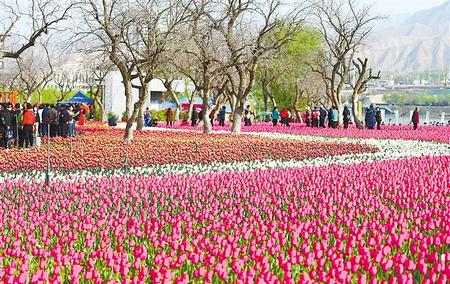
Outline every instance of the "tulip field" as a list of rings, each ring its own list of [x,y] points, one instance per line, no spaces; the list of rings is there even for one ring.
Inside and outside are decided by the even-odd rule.
[[[93,126],[72,140],[55,139],[51,141],[51,177],[48,186],[43,175],[47,159],[46,140],[39,149],[0,151],[0,283],[448,283],[450,279],[450,142],[444,139],[450,134],[428,128],[428,135],[414,134],[403,136],[391,129],[386,137],[357,134],[346,137],[331,129],[321,133],[304,133],[302,127],[272,131],[264,126],[258,126],[253,130],[238,136],[217,132],[207,136],[191,130],[158,129],[136,133],[132,144],[124,145],[121,141],[122,131]],[[128,168],[124,169],[124,152],[128,152]]]
[[[441,142],[446,143],[450,143],[450,127],[432,126],[420,126],[417,130],[413,130],[412,126],[408,125],[386,126],[382,126],[381,130],[373,130],[365,129],[361,130],[352,125],[348,129],[320,128],[316,128],[308,127],[303,124],[293,124],[288,127],[286,127],[279,125],[273,128],[272,123],[265,123],[259,122],[249,127],[243,126],[242,130],[248,132],[267,132],[294,133],[304,135],[308,135],[332,137],[350,137],[368,139],[366,138],[387,139],[416,140]],[[192,129],[192,126],[173,126],[172,129]],[[213,129],[218,130],[229,130],[230,126],[221,127],[216,125]],[[202,125],[197,128],[201,129]]]

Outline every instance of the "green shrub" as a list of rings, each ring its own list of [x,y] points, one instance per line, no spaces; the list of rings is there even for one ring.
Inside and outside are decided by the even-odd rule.
[[[180,120],[187,120],[189,116],[188,113],[189,112],[181,112],[179,116]]]
[[[154,110],[155,111],[151,111],[151,116],[153,120],[157,119],[159,121],[166,121],[166,110],[162,110],[158,111]]]
[[[112,118],[114,118],[116,121],[117,123],[118,119],[118,116],[112,112],[108,113],[108,120]]]
[[[128,117],[126,112],[125,110],[122,114],[121,119],[121,121],[128,121]]]

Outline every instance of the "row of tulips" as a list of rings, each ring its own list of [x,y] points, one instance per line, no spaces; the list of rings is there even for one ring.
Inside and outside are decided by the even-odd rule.
[[[315,128],[307,127],[306,125],[294,123],[287,127],[280,125],[275,127],[270,123],[264,123],[260,122],[250,126],[243,126],[241,131],[248,132],[275,132],[296,134],[321,136],[330,137],[347,137],[369,139],[367,138],[386,139],[417,140],[426,141],[431,141],[445,143],[450,143],[450,127],[428,126],[420,126],[417,130],[413,130],[412,126],[382,126],[381,130],[358,129],[352,125],[347,129],[340,128],[336,129],[330,128]],[[181,126],[177,125],[169,128],[182,129],[196,129],[200,130],[202,126],[195,127],[187,126]],[[216,125],[213,129],[217,131],[221,130],[229,132],[230,126],[221,127]],[[164,124],[159,127],[166,127]]]
[[[301,160],[292,160],[288,161],[278,160],[249,161],[239,162],[216,162],[196,164],[164,164],[130,168],[96,169],[91,169],[72,171],[53,171],[50,176],[52,182],[58,182],[64,180],[80,181],[89,176],[111,176],[134,175],[147,176],[156,175],[161,176],[170,173],[191,175],[212,172],[247,171],[252,171],[261,169],[280,168],[291,168],[309,166],[314,166],[318,167],[333,164],[351,164],[360,163],[366,161],[376,161],[400,159],[411,157],[434,156],[446,156],[450,155],[450,145],[448,144],[409,140],[391,140],[340,138],[328,138],[316,136],[305,136],[277,133],[254,133],[254,135],[275,139],[305,141],[305,142],[352,143],[364,143],[373,146],[381,150],[375,153],[367,153],[331,156],[323,156]],[[34,170],[25,172],[6,172],[0,173],[0,180],[11,179],[45,180],[45,172]]]
[[[187,283],[191,282],[278,283],[310,282],[361,283],[414,283],[447,283],[450,278],[450,216],[448,206],[450,202],[450,156],[442,156],[367,163],[355,165],[263,170],[251,172],[219,173],[186,176],[142,177],[137,176],[119,177],[86,178],[85,182],[61,182],[50,185],[22,180],[0,183],[0,281],[6,283],[76,283],[80,282],[99,283],[159,283],[164,282]]]
[[[217,134],[211,135],[203,135],[192,132],[180,132],[164,131],[152,132],[146,131],[135,134],[132,144],[125,145],[122,139],[124,130],[115,130],[100,128],[90,128],[85,130],[85,134],[71,139],[58,138],[52,139],[50,155],[51,166],[54,170],[113,169],[123,167],[127,153],[128,159],[127,163],[131,167],[167,164],[193,164],[219,162],[277,160],[302,160],[317,157],[364,153],[368,152],[372,153],[378,151],[376,147],[368,145],[352,143],[342,143],[310,142],[250,136],[237,136]],[[24,150],[18,150],[0,151],[0,172],[21,172],[35,170],[45,170],[48,152],[45,138],[42,146]]]

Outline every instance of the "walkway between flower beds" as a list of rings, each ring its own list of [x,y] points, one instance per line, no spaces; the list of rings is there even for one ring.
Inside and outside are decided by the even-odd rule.
[[[125,173],[124,169],[94,170],[79,170],[69,174],[55,173],[52,174],[52,180],[75,180],[92,175],[96,176],[113,175],[117,176],[126,175],[142,175],[144,176],[174,174],[201,174],[211,172],[249,171],[262,169],[279,168],[293,168],[309,166],[322,166],[332,164],[349,164],[374,161],[392,160],[412,157],[431,156],[450,156],[450,144],[445,144],[425,141],[405,140],[375,139],[345,138],[335,138],[315,136],[305,136],[292,134],[272,133],[263,132],[259,133],[254,132],[242,133],[263,138],[284,139],[309,142],[313,141],[339,143],[362,143],[377,147],[381,151],[374,153],[370,153],[330,156],[311,158],[299,161],[292,160],[288,161],[268,159],[263,161],[217,162],[205,164],[174,164],[152,165],[131,168]],[[12,174],[2,173],[0,180],[7,179],[15,179],[19,178],[32,179],[43,181],[45,178],[45,172],[34,172],[32,173]],[[145,131],[167,131],[168,129],[153,128]],[[192,130],[173,130],[169,131],[182,132],[192,132]],[[224,131],[214,133],[229,133]]]

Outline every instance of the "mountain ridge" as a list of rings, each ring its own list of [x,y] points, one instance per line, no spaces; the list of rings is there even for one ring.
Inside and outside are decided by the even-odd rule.
[[[398,25],[383,29],[373,32],[366,45],[361,51],[361,55],[369,58],[372,67],[386,72],[440,71],[450,67],[450,0],[449,0],[438,6],[429,9],[416,12]]]

